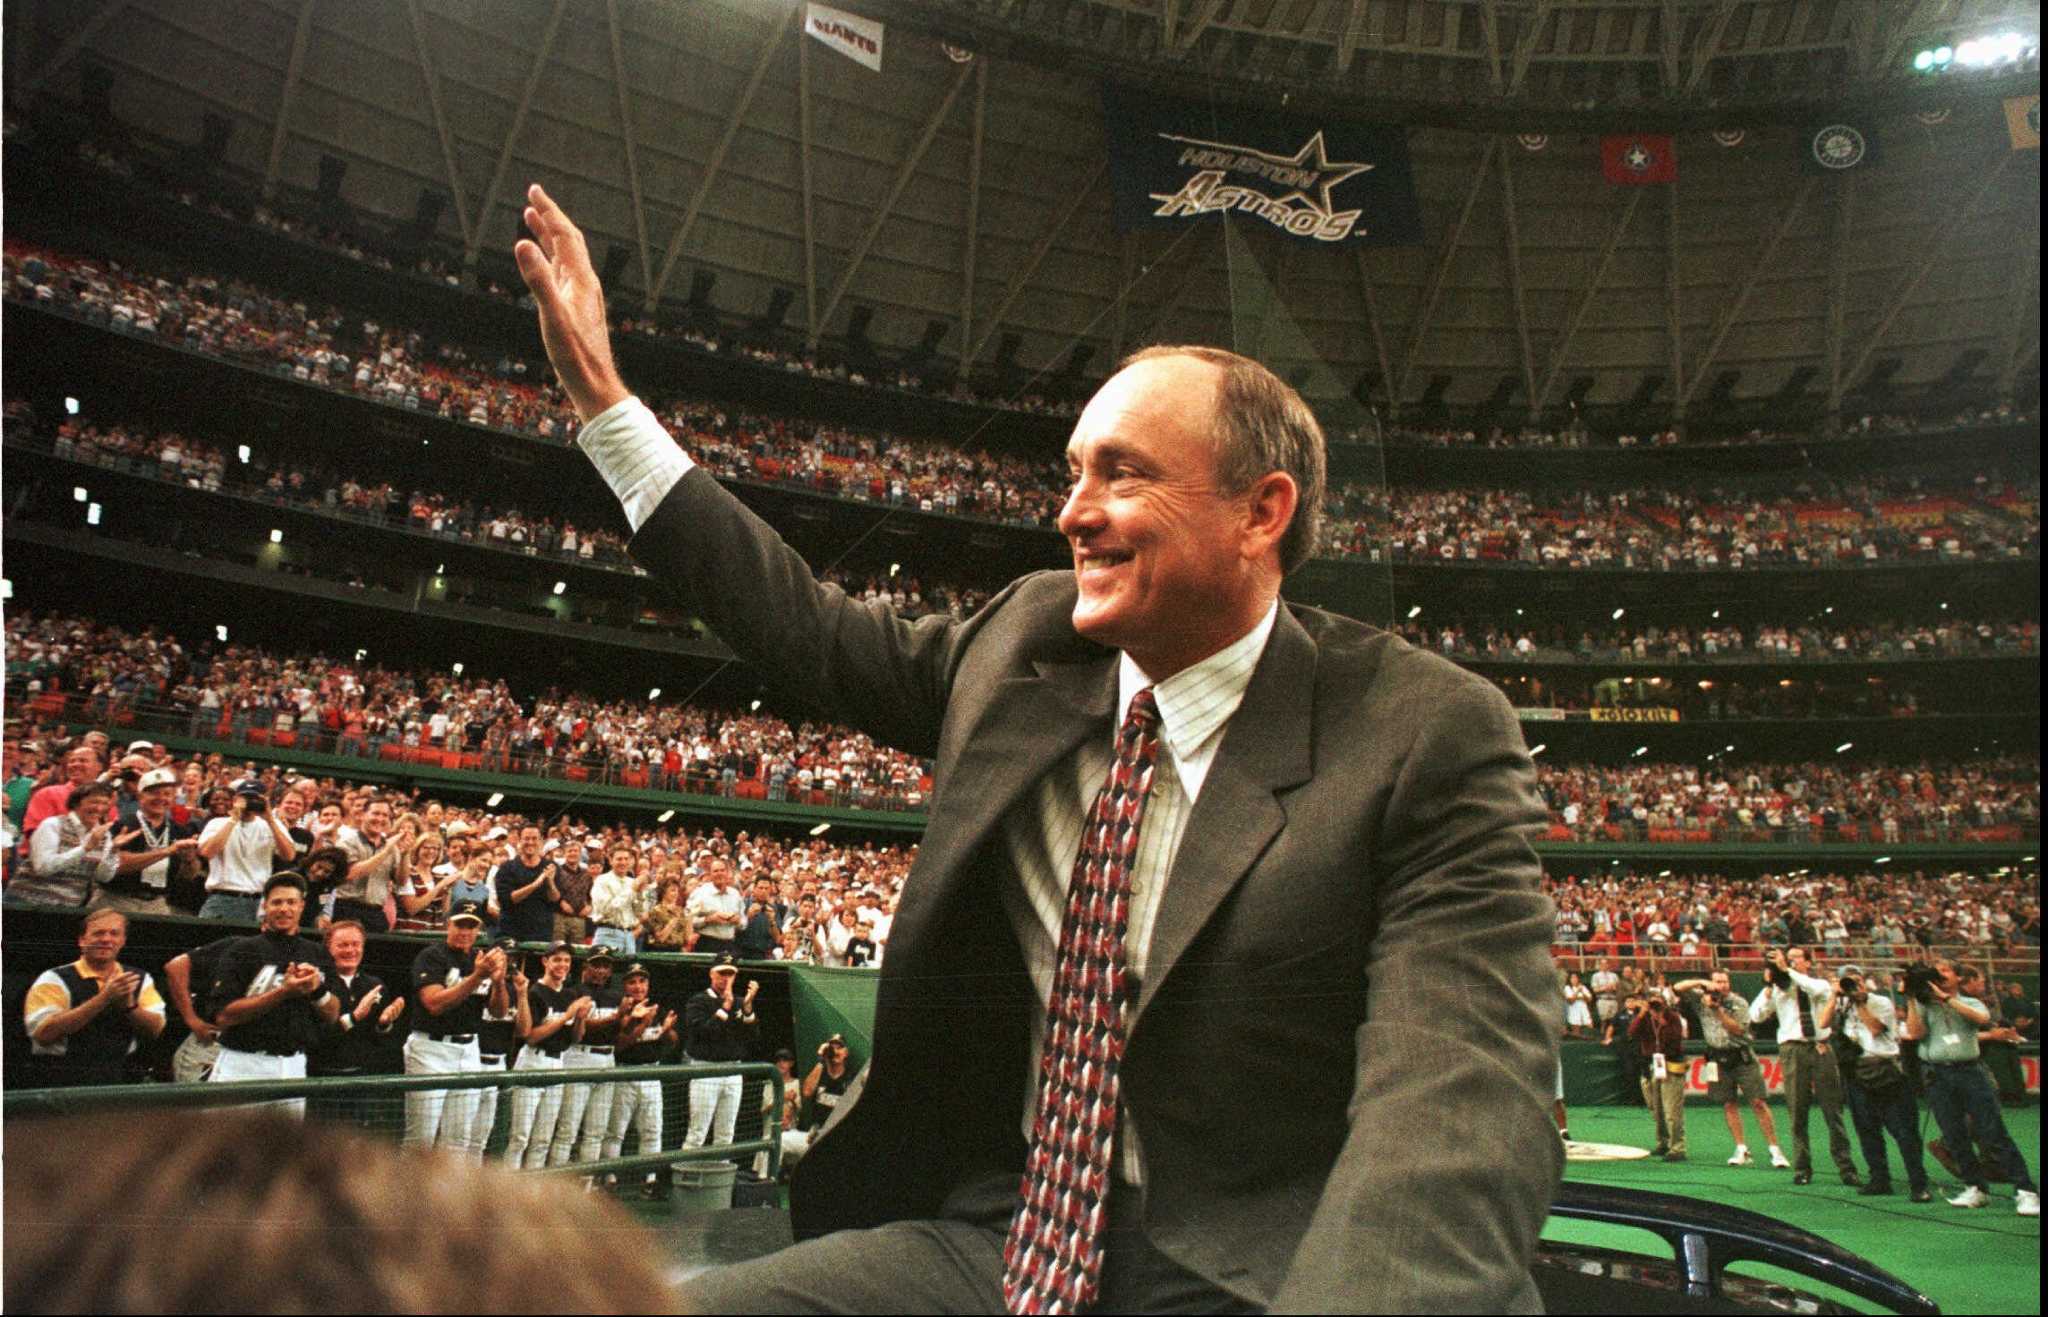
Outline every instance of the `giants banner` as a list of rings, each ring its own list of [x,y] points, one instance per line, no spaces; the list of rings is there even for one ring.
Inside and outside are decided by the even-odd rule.
[[[882,50],[885,31],[881,23],[820,4],[808,3],[805,10],[805,30],[811,36],[868,68],[879,71],[882,66]]]
[[[1424,238],[1405,138],[1401,128],[1207,105],[1105,85],[1103,100],[1118,229],[1177,227],[1225,211],[1264,221],[1289,236],[1315,243],[1356,242],[1374,246],[1419,244]]]

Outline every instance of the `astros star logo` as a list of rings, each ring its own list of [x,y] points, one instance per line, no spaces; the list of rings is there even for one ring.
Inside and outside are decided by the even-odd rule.
[[[1234,153],[1246,159],[1237,169],[1294,182],[1296,186],[1272,199],[1282,203],[1297,199],[1327,215],[1334,213],[1336,206],[1331,194],[1335,187],[1354,176],[1376,167],[1369,162],[1332,162],[1328,157],[1323,131],[1317,130],[1292,156],[1266,152],[1240,144],[1212,141],[1162,133],[1159,137],[1193,146]],[[1309,176],[1304,182],[1291,176]]]
[[[1627,168],[1634,172],[1640,173],[1648,171],[1653,163],[1653,155],[1640,143],[1631,143],[1623,155],[1623,161]]]

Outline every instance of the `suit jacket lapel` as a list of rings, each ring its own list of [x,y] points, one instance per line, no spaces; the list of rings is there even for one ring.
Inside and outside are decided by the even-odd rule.
[[[891,940],[905,947],[926,945],[920,933],[927,920],[936,920],[974,856],[1005,812],[1048,770],[1064,760],[1089,734],[1105,734],[1115,701],[1117,667],[1114,653],[1078,662],[1034,661],[1035,676],[1012,678],[999,684],[974,728],[967,735],[963,752],[949,771],[939,806],[946,825],[926,829],[913,881],[906,884]],[[903,937],[907,925],[913,936]]]
[[[1147,966],[1131,1016],[1131,1028],[1218,907],[1284,826],[1286,813],[1276,794],[1310,779],[1315,653],[1313,641],[1282,605],[1270,640],[1193,808],[1159,906],[1146,956]]]

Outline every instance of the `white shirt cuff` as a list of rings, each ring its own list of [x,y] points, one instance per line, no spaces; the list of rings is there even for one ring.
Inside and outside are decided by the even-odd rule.
[[[647,406],[636,397],[629,397],[591,419],[580,431],[576,441],[621,502],[631,530],[636,534],[677,482],[695,465]]]

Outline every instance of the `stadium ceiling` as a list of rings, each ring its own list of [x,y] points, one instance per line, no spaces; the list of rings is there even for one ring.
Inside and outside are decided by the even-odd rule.
[[[1817,104],[1906,107],[1940,93],[1910,63],[1916,50],[2014,27],[2038,35],[2040,6],[2027,0],[873,0],[865,9],[953,41],[1170,89],[1270,100],[1276,89],[1294,105],[1343,106],[1454,126],[1519,131],[1611,127],[1614,114],[1627,111],[1633,130],[1694,124],[1740,109],[1751,123],[1797,117]],[[2038,86],[2038,53],[1980,80],[2018,91]]]
[[[2039,371],[2039,151],[2012,149],[2003,96],[2038,84],[2038,65],[1916,77],[1914,44],[2039,25],[2035,4],[1978,0],[844,0],[843,7],[889,24],[882,69],[865,68],[804,35],[800,0],[9,0],[4,9],[8,104],[98,102],[123,131],[273,204],[312,209],[326,183],[359,238],[375,243],[425,217],[436,239],[470,272],[507,283],[525,181],[544,180],[585,227],[621,314],[714,307],[729,326],[828,351],[858,338],[890,365],[922,351],[1020,389],[1043,374],[1076,383],[1146,342],[1208,342],[1261,355],[1321,402],[1612,404],[1819,396],[1848,409],[1870,383],[2008,394]],[[1105,76],[1291,109],[1340,83],[1352,99],[1392,86],[1411,109],[1361,99],[1347,116],[1405,128],[1424,236],[1409,247],[1315,247],[1214,217],[1179,232],[1123,231],[1113,222],[1102,87]],[[1795,119],[1894,88],[1909,101],[1870,115],[1884,159],[1845,178],[1813,176]],[[1679,117],[1675,184],[1624,188],[1602,182],[1600,132],[1651,130],[1659,114]],[[1237,64],[1267,70],[1265,87],[1208,72]],[[1529,106],[1585,126],[1532,128]],[[1710,106],[1725,83],[1755,101]],[[1591,93],[1609,109],[1572,110]]]

